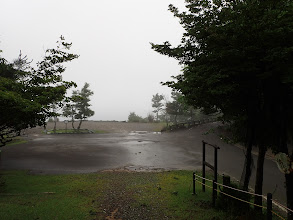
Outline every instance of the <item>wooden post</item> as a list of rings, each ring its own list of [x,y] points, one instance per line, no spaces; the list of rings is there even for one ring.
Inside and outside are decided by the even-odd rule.
[[[203,152],[202,167],[202,177],[205,178],[205,143],[206,142],[202,141],[203,145]],[[205,179],[202,179],[202,183],[203,183],[202,187],[202,191],[205,192]]]
[[[212,204],[214,208],[216,204],[217,190],[216,192],[217,187],[216,182],[217,181],[213,180],[213,185],[212,189],[213,187],[212,191],[213,189],[212,196]]]
[[[193,195],[195,195],[195,172],[193,172]]]
[[[230,186],[230,176],[224,175],[223,176],[223,185],[228,186]],[[229,192],[228,188],[227,188],[223,186],[223,192],[229,194]],[[227,199],[229,202],[230,198],[229,197],[223,194],[223,197]]]
[[[216,183],[217,181],[217,169],[218,171],[217,164],[217,150],[219,149],[215,148],[214,149],[214,179]]]
[[[267,195],[267,220],[272,220],[272,195],[273,194],[269,193]]]
[[[224,175],[223,176],[223,185],[230,186],[230,176]],[[223,187],[223,192],[227,193],[227,188],[225,187]]]

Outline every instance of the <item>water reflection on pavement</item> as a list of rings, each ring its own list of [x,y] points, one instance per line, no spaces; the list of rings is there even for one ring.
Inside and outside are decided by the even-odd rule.
[[[240,179],[244,162],[244,154],[242,149],[236,147],[225,143],[214,133],[210,131],[218,125],[212,123],[211,124],[193,128],[192,130],[187,130],[167,133],[139,131],[134,131],[127,133],[85,134],[70,134],[46,135],[34,137],[29,143],[3,147],[0,164],[1,169],[14,169],[29,170],[34,173],[52,174],[67,173],[85,173],[113,169],[126,169],[136,171],[154,171],[180,169],[194,170],[201,168],[202,152],[202,140],[215,144],[221,147],[218,153],[218,163],[219,172],[228,174],[237,179]],[[275,163],[270,160],[265,160],[264,179],[264,193],[276,191],[274,197],[284,201],[285,200],[284,177],[279,171]],[[213,153],[212,149],[206,149],[207,161],[213,162]],[[254,183],[254,175],[251,182]]]

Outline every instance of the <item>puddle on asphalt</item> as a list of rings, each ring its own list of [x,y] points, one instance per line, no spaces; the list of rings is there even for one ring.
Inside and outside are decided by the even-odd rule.
[[[152,132],[152,134],[161,134],[161,132]]]
[[[128,141],[124,144],[127,144],[129,146],[133,146],[142,145],[151,144],[155,143],[155,141],[143,140],[134,140],[136,141],[130,140],[132,141]]]
[[[37,141],[50,140],[54,138],[52,137],[38,137],[31,140],[33,141]]]
[[[136,135],[147,134],[151,133],[152,134],[161,134],[161,132],[155,132],[141,131],[132,131],[128,133],[130,134],[128,135]]]
[[[128,135],[137,135],[150,133],[147,131],[132,131],[128,133],[130,134]]]

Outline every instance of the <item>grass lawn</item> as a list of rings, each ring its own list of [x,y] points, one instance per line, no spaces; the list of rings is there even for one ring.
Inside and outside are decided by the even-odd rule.
[[[198,183],[196,187],[197,195],[192,195],[192,171],[178,171],[151,173],[149,172],[127,172],[113,171],[90,174],[66,175],[33,175],[23,171],[0,171],[0,219],[70,219],[163,219],[204,219],[208,220],[213,219],[253,219],[251,218],[237,218],[231,215],[231,213],[212,208],[211,203],[211,190],[207,188],[205,193],[201,192],[201,188]]]
[[[100,130],[95,130],[81,129],[77,130],[77,129],[57,129],[54,131],[55,130],[50,130],[46,132],[49,134],[76,134],[76,133],[80,134],[97,133],[101,134],[105,133],[109,133],[108,132]]]
[[[6,146],[9,146],[19,144],[27,143],[27,140],[22,139],[21,137],[15,137],[11,140],[13,141],[7,142]]]

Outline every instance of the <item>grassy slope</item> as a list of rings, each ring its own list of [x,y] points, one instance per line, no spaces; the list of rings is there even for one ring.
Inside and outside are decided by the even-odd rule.
[[[27,143],[27,140],[25,140],[20,137],[16,137],[14,138],[13,138],[11,142],[7,142],[6,146],[9,146],[19,144]]]
[[[102,172],[94,174],[68,175],[31,175],[23,171],[2,171],[0,178],[0,219],[106,219],[147,219],[164,219],[168,218],[177,219],[236,219],[227,213],[211,208],[211,193],[208,188],[206,193],[202,193],[198,184],[196,189],[197,195],[191,195],[192,189],[192,171],[176,171],[156,173],[140,173],[120,172],[116,171],[112,172]],[[42,192],[54,192],[54,194],[46,194]]]

